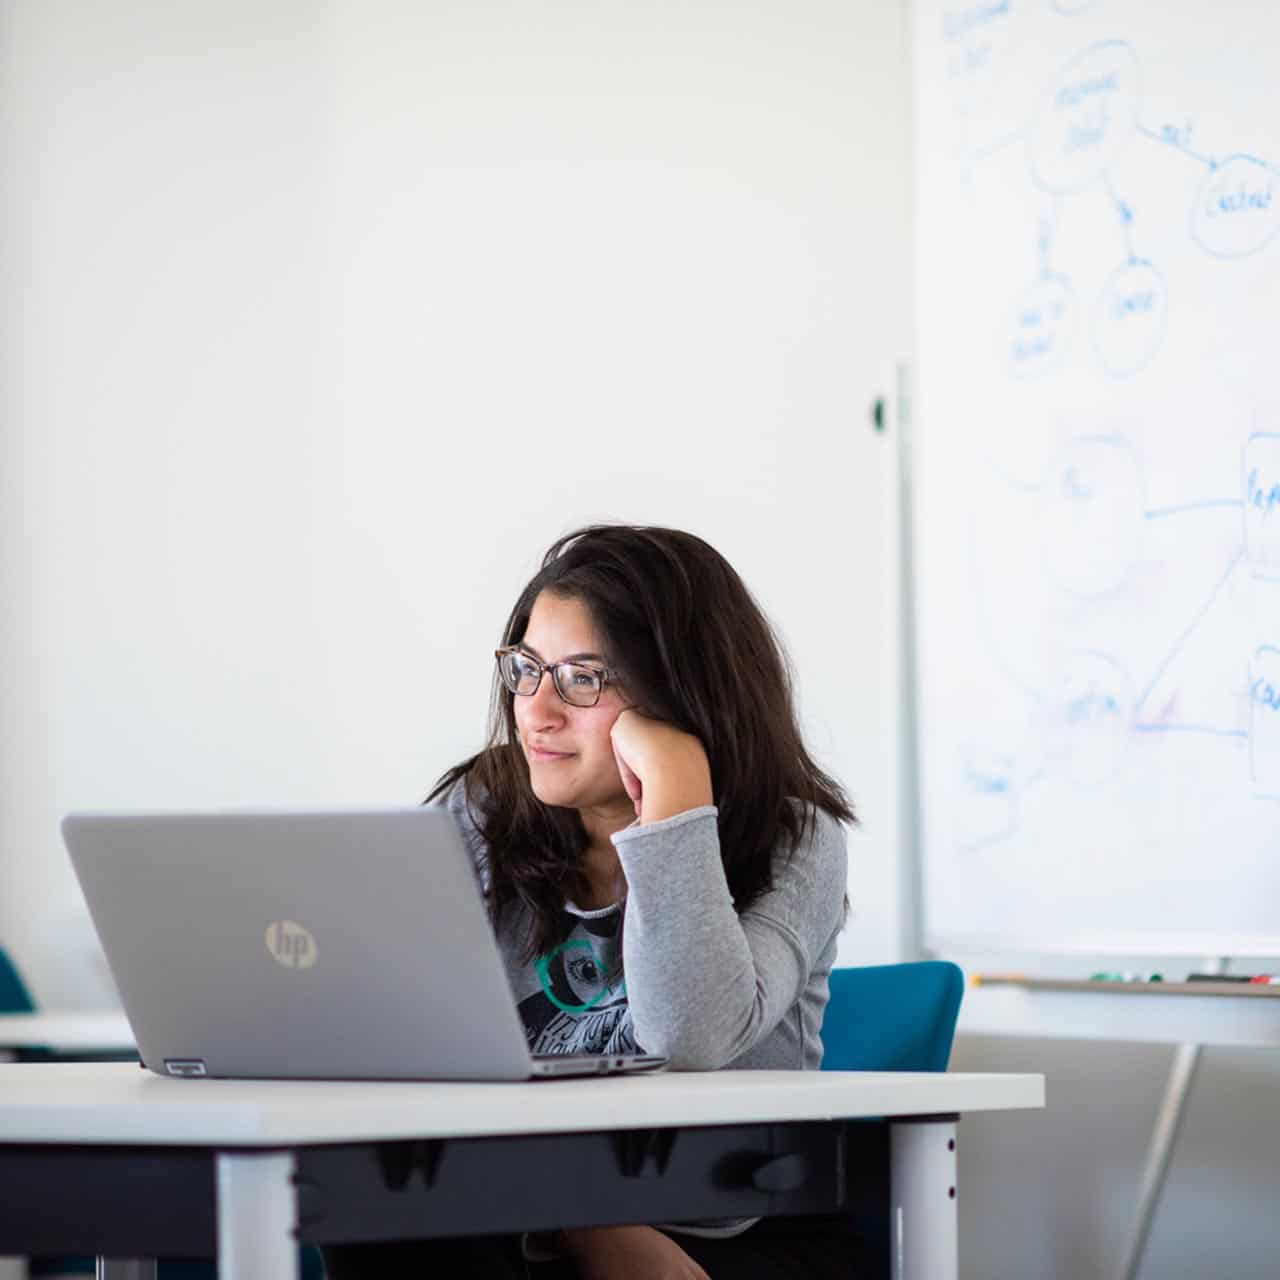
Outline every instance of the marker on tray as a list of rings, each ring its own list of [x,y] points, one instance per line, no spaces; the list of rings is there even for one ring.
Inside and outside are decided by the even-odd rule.
[[[1148,983],[1158,983],[1164,981],[1163,975],[1158,972],[1146,973],[1127,971],[1122,972],[1100,971],[1090,975],[1090,981],[1101,982]]]
[[[1205,982],[1262,985],[1280,985],[1280,975],[1263,974],[1257,975],[1217,974],[1203,973],[1190,973],[1187,978],[1187,982]]]

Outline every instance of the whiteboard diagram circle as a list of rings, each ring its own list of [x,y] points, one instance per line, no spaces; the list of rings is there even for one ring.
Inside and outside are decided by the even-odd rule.
[[[1095,598],[1116,590],[1127,580],[1138,558],[1144,522],[1142,480],[1138,462],[1127,442],[1117,437],[1098,437],[1075,440],[1057,456],[1044,489],[1041,522],[1045,560],[1050,578],[1058,587],[1076,597]]]
[[[1041,188],[1054,193],[1066,193],[1087,187],[1103,175],[1136,132],[1139,98],[1137,58],[1130,44],[1122,41],[1108,41],[1089,47],[1073,57],[1061,69],[1046,94],[1028,136],[1028,158],[1033,179]]]
[[[1167,291],[1163,275],[1148,261],[1130,260],[1114,272],[1103,287],[1094,308],[1093,331],[1095,349],[1105,369],[1114,376],[1131,376],[1150,362],[1162,344],[1167,326]]]
[[[960,748],[958,785],[954,810],[954,835],[958,851],[970,853],[1007,839],[1016,830],[1019,813],[1018,761],[1013,754],[984,743],[966,741]]]
[[[1059,764],[1068,780],[1079,788],[1092,789],[1102,786],[1120,776],[1124,769],[1131,741],[1130,731],[1134,702],[1133,682],[1122,667],[1106,654],[1086,651],[1072,654],[1062,678],[1055,706],[1059,718]]]
[[[1191,235],[1199,245],[1214,256],[1228,258],[1247,256],[1264,248],[1280,229],[1280,173],[1261,160],[1247,155],[1234,155],[1212,169],[1197,194],[1191,215]]]
[[[1029,379],[1045,375],[1058,367],[1070,345],[1075,312],[1075,299],[1069,283],[1062,276],[1048,275],[1038,280],[1020,295],[1012,311],[1007,339],[1007,365],[1010,375],[1017,379]]]

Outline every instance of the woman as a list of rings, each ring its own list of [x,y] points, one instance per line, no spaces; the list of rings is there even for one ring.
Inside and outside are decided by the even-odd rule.
[[[497,659],[490,738],[484,750],[445,773],[429,799],[447,804],[459,820],[473,854],[532,1052],[663,1054],[676,1069],[761,1068],[816,1069],[821,1063],[820,1029],[845,901],[846,855],[842,823],[854,820],[845,792],[811,760],[801,740],[785,660],[767,621],[733,568],[707,542],[687,533],[656,527],[594,526],[566,535],[553,545],[510,613]],[[418,1273],[606,1277],[818,1277],[850,1274],[850,1241],[837,1220],[790,1220],[569,1230],[539,1241],[466,1241],[329,1251],[331,1277],[416,1268]]]

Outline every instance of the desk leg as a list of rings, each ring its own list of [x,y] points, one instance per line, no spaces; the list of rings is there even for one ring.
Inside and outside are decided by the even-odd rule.
[[[890,1232],[893,1280],[958,1280],[958,1243],[956,1189],[956,1149],[957,1117],[951,1116],[895,1119],[890,1125]]]
[[[217,1155],[217,1231],[219,1280],[261,1280],[264,1276],[277,1280],[300,1280],[297,1239],[297,1196],[294,1184],[295,1162],[293,1153],[222,1152]]]
[[[9,1257],[0,1257],[0,1280],[26,1280],[28,1273],[26,1258],[21,1256],[11,1256]],[[0,1063],[16,1061],[17,1056],[16,1051],[8,1049],[0,1048]]]
[[[0,1280],[26,1280],[28,1273],[26,1258],[21,1256],[0,1257]],[[0,1047],[0,1063],[13,1062],[17,1057],[16,1051]]]

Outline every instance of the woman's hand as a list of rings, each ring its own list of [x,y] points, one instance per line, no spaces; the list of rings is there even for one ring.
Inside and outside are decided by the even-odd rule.
[[[698,739],[668,723],[651,718],[630,707],[618,716],[611,730],[612,745],[621,777],[642,824],[659,821],[697,807],[714,803],[709,764],[705,750]]]
[[[650,1226],[622,1226],[562,1231],[563,1246],[574,1262],[584,1280],[711,1280],[706,1272],[671,1238]]]

